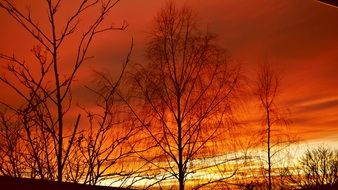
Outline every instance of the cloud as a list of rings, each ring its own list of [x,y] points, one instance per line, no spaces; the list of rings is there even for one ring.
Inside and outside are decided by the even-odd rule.
[[[321,135],[324,139],[326,134],[331,133],[338,124],[338,90],[336,86],[338,79],[338,13],[336,9],[320,4],[315,1],[305,1],[283,0],[272,1],[268,0],[214,0],[210,1],[198,0],[188,0],[184,1],[176,0],[179,4],[185,4],[192,7],[198,14],[199,22],[211,31],[219,35],[218,43],[230,51],[234,59],[243,61],[243,68],[250,71],[267,56],[271,58],[272,62],[283,70],[285,86],[281,86],[284,92],[280,98],[282,103],[292,111],[296,126],[303,132],[309,131],[314,137],[318,131],[324,131]],[[152,0],[134,0],[132,1],[121,1],[113,11],[111,16],[107,18],[108,23],[114,22],[116,26],[124,20],[128,22],[129,26],[126,31],[114,31],[97,37],[89,53],[96,57],[88,62],[80,70],[74,90],[74,95],[86,94],[78,98],[80,102],[86,101],[92,97],[82,87],[93,80],[92,68],[105,70],[114,73],[119,72],[120,64],[124,59],[128,51],[130,40],[133,36],[135,45],[132,57],[133,61],[145,62],[144,51],[149,35],[152,19],[164,4],[166,1]],[[27,33],[19,27],[2,12],[0,12],[0,19],[3,30],[0,30],[0,52],[11,53],[15,52],[20,57],[27,57],[32,55],[29,51],[34,43]],[[63,63],[68,63],[72,54],[70,50],[62,59]],[[13,97],[7,90],[1,96]],[[69,44],[65,51],[74,48],[74,44]],[[41,7],[33,6],[34,10],[40,10]],[[46,11],[39,11],[35,16]],[[254,77],[250,75],[249,80]]]
[[[338,109],[338,97],[327,97],[325,98],[319,98],[301,102],[298,103],[297,108],[296,108],[298,112],[316,112],[327,109],[334,109],[334,108]]]

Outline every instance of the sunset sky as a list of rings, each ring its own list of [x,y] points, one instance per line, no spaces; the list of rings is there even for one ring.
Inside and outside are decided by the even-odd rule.
[[[290,109],[293,122],[291,128],[298,132],[298,136],[306,142],[326,143],[338,147],[338,9],[312,0],[297,1],[293,0],[207,0],[176,0],[180,6],[184,4],[192,8],[196,13],[201,26],[218,35],[218,43],[227,50],[233,60],[241,64],[244,74],[248,75],[248,79],[252,79],[257,65],[267,59],[279,69],[283,78],[282,93],[279,98],[281,106]],[[80,87],[93,81],[94,77],[92,70],[108,70],[114,73],[118,72],[121,64],[127,54],[132,38],[134,39],[134,49],[131,61],[141,63],[145,61],[145,49],[153,19],[156,14],[165,3],[165,0],[123,0],[113,9],[111,16],[106,20],[118,26],[125,20],[129,25],[125,31],[115,31],[106,33],[97,37],[90,52],[95,58],[89,61],[81,70],[76,85]],[[14,53],[18,57],[24,58],[29,60],[30,50],[35,43],[29,35],[24,31],[9,17],[1,10],[0,15],[1,28],[0,33],[0,52],[10,54]],[[40,4],[31,4],[31,9],[35,18],[46,12]],[[7,101],[15,101],[12,97],[12,92],[2,88],[0,97]],[[20,1],[22,9],[32,1]],[[68,60],[66,52],[63,60]],[[84,95],[80,101],[86,101]],[[66,0],[63,6],[68,7]]]

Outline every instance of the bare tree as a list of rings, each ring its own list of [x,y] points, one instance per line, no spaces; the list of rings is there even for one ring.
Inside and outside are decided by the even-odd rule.
[[[140,66],[132,78],[132,83],[139,95],[136,101],[141,106],[140,110],[129,102],[129,107],[143,127],[145,139],[148,139],[148,147],[155,147],[155,149],[139,155],[151,165],[154,170],[149,169],[148,176],[158,171],[162,173],[161,177],[157,176],[157,180],[177,179],[179,188],[183,190],[188,176],[194,179],[193,175],[210,166],[198,162],[208,162],[207,158],[215,154],[215,148],[213,144],[222,137],[221,129],[227,126],[226,121],[231,112],[231,98],[236,89],[238,82],[238,68],[232,66],[221,48],[216,45],[214,36],[209,33],[198,30],[195,18],[191,10],[187,8],[177,8],[173,2],[169,2],[155,18],[155,23],[147,51],[147,57],[149,61],[144,67]]]
[[[21,134],[22,130],[20,130],[21,126],[17,121],[12,121],[12,119],[7,117],[5,113],[1,113],[0,118],[1,118],[0,127],[0,174],[15,177],[21,177],[23,171],[24,165],[24,161],[22,151],[23,153],[23,147],[21,143]]]
[[[119,76],[116,80],[108,75],[100,72],[97,72],[99,79],[96,88],[88,88],[98,96],[94,112],[86,109],[87,108],[83,108],[87,114],[89,122],[89,127],[77,140],[78,153],[73,154],[80,156],[84,166],[82,179],[84,183],[94,185],[100,182],[101,180],[109,178],[112,183],[117,182],[122,186],[129,186],[133,184],[126,182],[133,173],[133,171],[127,168],[128,164],[127,159],[133,155],[134,147],[137,143],[130,140],[139,132],[140,128],[136,127],[130,119],[130,115],[127,114],[125,105],[118,95],[121,83],[122,82],[132,49],[130,51]],[[68,172],[72,174],[77,172]],[[73,162],[68,163],[73,165]]]
[[[255,94],[259,101],[259,103],[263,113],[264,113],[261,120],[262,124],[265,128],[263,134],[266,143],[268,172],[268,189],[271,190],[273,185],[272,180],[272,167],[273,165],[272,158],[277,156],[280,152],[290,145],[295,140],[288,134],[283,132],[277,126],[284,126],[288,125],[289,121],[285,118],[285,113],[280,109],[276,99],[279,94],[280,87],[280,83],[281,79],[277,72],[273,69],[271,64],[265,61],[260,67],[257,74],[256,87]]]
[[[33,63],[27,63],[13,55],[0,54],[0,59],[8,62],[7,72],[0,76],[0,81],[5,84],[15,92],[21,99],[17,101],[22,105],[12,105],[2,102],[7,108],[17,115],[21,122],[25,133],[24,138],[27,143],[27,152],[30,157],[31,173],[35,169],[40,178],[47,178],[52,180],[56,177],[60,183],[62,180],[63,172],[76,137],[80,120],[80,114],[74,119],[73,124],[65,121],[67,114],[72,107],[72,95],[71,93],[72,85],[80,67],[89,59],[88,50],[95,36],[103,32],[111,30],[123,30],[126,26],[126,24],[116,28],[112,26],[104,26],[103,23],[106,17],[119,0],[81,0],[77,6],[65,22],[60,22],[58,19],[59,12],[65,2],[61,0],[44,0],[47,9],[45,17],[49,19],[46,28],[39,25],[39,19],[34,18],[29,9],[27,13],[16,6],[14,2],[7,0],[0,1],[0,10],[4,11],[32,36],[38,44],[32,48],[32,52],[36,61],[34,68],[40,67],[39,72],[35,72],[33,68]],[[92,21],[79,35],[80,21],[90,9],[97,9],[97,14]],[[67,41],[72,41],[75,53],[68,63],[64,62],[62,51]]]
[[[333,150],[328,148],[324,146],[321,146],[314,149],[308,149],[300,159],[297,166],[288,170],[289,182],[297,186],[301,189],[334,189],[338,184],[338,154],[337,150]]]

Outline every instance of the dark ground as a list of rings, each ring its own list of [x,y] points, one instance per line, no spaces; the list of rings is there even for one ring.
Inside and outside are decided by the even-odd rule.
[[[0,189],[3,190],[56,190],[126,190],[126,189],[110,187],[102,186],[94,186],[79,184],[64,182],[60,183],[53,181],[41,180],[35,179],[21,178],[17,178],[2,176],[0,176]]]

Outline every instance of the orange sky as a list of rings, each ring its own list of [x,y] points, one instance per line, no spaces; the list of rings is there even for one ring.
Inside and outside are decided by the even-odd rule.
[[[292,128],[299,132],[300,138],[326,143],[338,142],[338,8],[331,7],[311,0],[298,1],[290,0],[208,0],[188,0],[184,1],[176,0],[179,4],[183,3],[193,8],[197,12],[200,23],[211,31],[218,35],[219,44],[228,50],[233,59],[241,63],[244,71],[250,78],[254,73],[255,66],[266,58],[282,71],[283,79],[282,94],[280,98],[281,104],[291,110],[293,122]],[[152,19],[164,4],[165,0],[122,0],[114,9],[107,21],[118,24],[125,20],[130,24],[127,30],[110,32],[98,37],[89,53],[96,56],[82,68],[77,78],[79,79],[76,85],[80,87],[94,80],[92,69],[102,69],[116,72],[127,53],[131,38],[134,38],[134,50],[132,58],[136,63],[144,61],[144,51]],[[0,15],[1,28],[0,33],[0,53],[14,53],[19,57],[29,59],[30,53],[29,51],[35,43],[26,32],[22,30],[1,10]],[[31,10],[37,12],[32,16],[39,17],[44,13],[37,1],[21,0],[22,5],[31,4]],[[2,90],[0,97],[7,101],[13,101],[10,91]],[[86,96],[81,96],[79,102],[86,101]],[[64,7],[69,7],[69,1],[65,1]],[[69,54],[65,53],[64,60],[68,59]],[[74,96],[82,92],[76,91]]]

